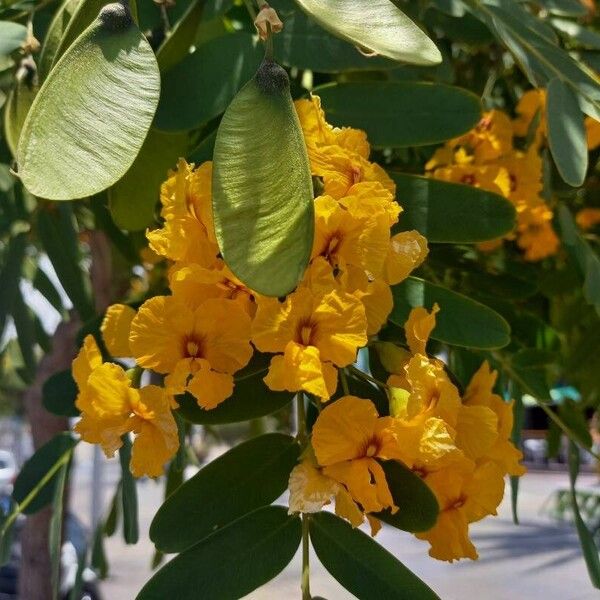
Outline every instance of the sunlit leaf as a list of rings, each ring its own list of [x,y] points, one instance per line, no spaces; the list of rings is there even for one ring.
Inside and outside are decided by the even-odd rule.
[[[490,308],[463,295],[443,287],[415,277],[409,277],[402,283],[392,287],[394,306],[389,318],[394,323],[403,327],[412,308],[424,305],[429,311],[436,302],[440,307],[440,311],[436,316],[436,325],[430,337],[449,344],[470,348],[491,349],[506,346],[510,341],[510,326],[500,315]]]
[[[481,115],[481,101],[472,93],[460,88],[441,84],[401,81],[369,81],[332,84],[317,88],[314,92],[320,96],[328,121],[337,126],[349,126],[365,130],[372,145],[397,147],[427,145],[447,140],[466,132],[475,126]]]
[[[546,108],[549,146],[558,170],[565,182],[574,187],[582,185],[586,174],[588,163],[588,155],[586,135],[583,115],[579,106],[577,98],[571,88],[558,78],[554,78],[549,83],[547,89],[547,103]]]
[[[423,65],[429,65],[441,62],[441,55],[435,45],[419,27],[414,23],[395,5],[389,0],[371,0],[367,3],[360,0],[295,0],[299,5],[321,26],[335,35],[370,51],[397,61]]]
[[[513,205],[507,200],[499,195],[469,186],[441,181],[434,179],[399,173],[389,172],[396,184],[396,193],[398,201],[404,210],[400,217],[399,223],[395,226],[395,231],[415,229],[427,237],[428,242],[461,243],[471,243],[494,239],[510,233],[515,225],[516,214]]]

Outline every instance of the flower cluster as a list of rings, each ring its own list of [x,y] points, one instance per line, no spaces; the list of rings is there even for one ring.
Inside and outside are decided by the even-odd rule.
[[[182,159],[161,188],[161,227],[146,233],[151,252],[168,261],[168,295],[150,297],[136,310],[124,304],[111,305],[102,323],[102,336],[111,357],[135,359],[137,372],[144,370],[160,375],[163,381],[162,396],[166,414],[172,419],[168,407],[177,407],[176,396],[188,392],[202,409],[212,410],[234,393],[234,374],[248,364],[255,350],[273,354],[264,382],[272,390],[304,391],[326,401],[337,389],[338,369],[355,362],[358,349],[383,326],[393,306],[390,285],[399,283],[427,257],[427,240],[416,231],[390,234],[402,210],[394,199],[395,186],[382,168],[368,160],[370,149],[364,132],[348,128],[336,129],[327,124],[317,96],[296,103],[310,158],[312,173],[318,179],[322,194],[315,198],[315,237],[310,264],[299,287],[283,299],[263,297],[243,285],[223,263],[213,229],[211,189],[212,163],[207,162],[196,168]],[[100,444],[110,457],[127,431],[139,432],[132,424],[112,429],[112,418],[122,417],[127,409],[145,422],[156,422],[156,435],[163,434],[165,452],[153,454],[140,433],[133,448],[133,462],[153,465],[135,469],[136,474],[156,475],[177,448],[162,412],[154,419],[147,410],[136,408],[148,393],[125,384],[124,370],[108,362],[97,375],[104,387],[122,395],[108,406],[100,393],[87,398],[84,379],[78,379],[82,419],[77,428],[84,440]],[[116,389],[114,382],[117,372],[124,385]],[[142,394],[141,401],[131,401],[130,394]],[[102,427],[111,427],[110,436],[104,435]],[[85,346],[77,360],[84,360]]]
[[[430,313],[423,308],[413,309],[405,326],[409,351],[386,343],[378,343],[382,361],[391,372],[387,383],[390,415],[381,417],[372,401],[348,395],[326,406],[320,413],[312,429],[311,444],[290,476],[290,512],[316,512],[335,499],[335,512],[358,527],[367,517],[374,535],[381,526],[376,514],[386,509],[393,513],[398,510],[387,482],[383,466],[386,461],[399,461],[421,477],[436,497],[440,510],[436,524],[429,530],[416,536],[431,543],[430,556],[449,561],[464,558],[477,559],[477,552],[469,538],[469,524],[494,514],[503,496],[505,475],[522,475],[525,469],[519,464],[522,454],[509,442],[513,422],[512,405],[493,392],[497,374],[485,362],[472,378],[463,395],[449,377],[442,362],[427,355],[425,349],[428,338],[435,325],[435,314],[439,310],[436,305]]]
[[[545,124],[542,119],[537,129],[530,131],[535,125],[534,119],[539,119],[538,110],[531,107],[531,94],[538,94],[538,91],[525,94],[517,107],[518,117],[512,121],[507,114],[499,110],[486,112],[475,128],[464,135],[448,141],[443,147],[437,150],[425,168],[433,178],[469,185],[504,196],[512,202],[517,212],[517,230],[508,239],[514,239],[528,261],[537,261],[555,254],[559,246],[559,240],[552,226],[553,212],[541,196],[542,188],[542,162],[539,151]],[[533,141],[523,150],[515,147],[515,137],[524,139],[533,136]],[[501,245],[502,240],[495,240],[480,245],[481,250],[493,250]]]

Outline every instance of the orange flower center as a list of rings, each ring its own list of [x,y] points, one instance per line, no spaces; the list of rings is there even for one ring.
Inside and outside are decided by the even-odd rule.
[[[361,454],[363,458],[364,457],[372,458],[378,454],[380,450],[380,441],[374,436],[368,440],[364,447],[364,449]]]
[[[465,174],[460,180],[460,182],[464,184],[473,186],[476,182],[476,177],[472,174]]]
[[[450,502],[446,509],[447,510],[452,510],[461,508],[465,503],[466,501],[466,497],[462,495],[452,502]]]
[[[324,251],[322,254],[328,261],[339,251],[342,241],[342,235],[338,232],[334,232],[331,236],[328,241]]]
[[[191,336],[184,339],[183,346],[183,351],[184,357],[189,358],[200,358],[203,352],[202,341],[195,337]]]
[[[309,322],[307,323],[303,323],[299,325],[297,339],[302,345],[307,346],[313,345],[312,342],[314,326]]]
[[[509,174],[510,186],[510,191],[513,192],[517,189],[517,186],[518,184],[516,176],[513,174]]]

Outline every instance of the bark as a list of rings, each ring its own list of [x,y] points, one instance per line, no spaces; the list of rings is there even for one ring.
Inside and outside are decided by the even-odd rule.
[[[39,448],[57,434],[68,429],[68,419],[54,415],[46,411],[42,404],[42,385],[54,373],[69,368],[75,354],[75,339],[80,324],[75,320],[59,324],[52,340],[52,350],[40,360],[33,384],[23,396],[25,412],[30,425],[34,448]],[[51,513],[51,506],[27,517],[21,535],[22,552],[19,583],[19,599],[24,600],[51,600],[51,569],[48,536]]]
[[[46,411],[42,404],[42,385],[52,374],[69,368],[76,353],[76,337],[81,324],[74,312],[70,321],[61,323],[53,336],[51,352],[45,355],[39,363],[34,382],[24,395],[24,403],[25,413],[30,425],[34,448],[37,449],[57,434],[69,428],[68,419],[54,415]],[[19,600],[51,600],[51,569],[48,537],[51,514],[51,506],[33,515],[27,517],[21,536],[22,553],[19,583]],[[111,250],[105,235],[99,231],[90,231],[88,239],[92,261],[90,275],[96,310],[100,313],[109,305],[111,290]],[[65,507],[68,507],[68,494],[65,494]]]

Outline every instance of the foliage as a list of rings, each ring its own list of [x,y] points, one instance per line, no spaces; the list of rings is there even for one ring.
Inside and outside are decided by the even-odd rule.
[[[592,6],[577,0],[525,4],[511,0],[319,0],[181,0],[177,3],[16,0],[0,5],[0,170],[1,398],[17,399],[33,380],[53,340],[28,302],[27,289],[38,290],[63,321],[78,320],[81,326],[72,371],[55,372],[43,385],[43,407],[58,415],[79,417],[74,429],[83,441],[99,444],[109,458],[118,452],[122,473],[107,522],[96,530],[91,563],[107,572],[102,542],[122,518],[125,542],[139,540],[136,476],[165,477],[165,498],[149,533],[158,551],[179,553],[140,590],[139,599],[182,597],[239,598],[276,576],[302,547],[302,595],[310,600],[309,544],[332,575],[356,597],[435,598],[437,594],[357,527],[367,523],[374,537],[382,522],[429,542],[431,557],[449,561],[477,557],[467,525],[495,513],[510,474],[516,520],[523,396],[530,395],[570,442],[571,503],[592,585],[600,585],[598,551],[576,504],[580,451],[595,455],[588,420],[599,406],[600,275],[598,259],[600,110],[598,19]],[[63,498],[76,438],[67,431],[36,451],[15,482],[13,511],[0,524],[4,550],[16,517],[55,502],[50,544],[55,584]],[[250,421],[276,413],[280,430],[241,443],[184,482],[183,469],[194,454],[190,429]],[[96,307],[91,294],[98,260],[91,241],[97,233],[109,239],[113,279],[109,307]],[[565,382],[577,388],[582,399],[553,406],[552,387]],[[272,505],[289,488],[289,509]]]

